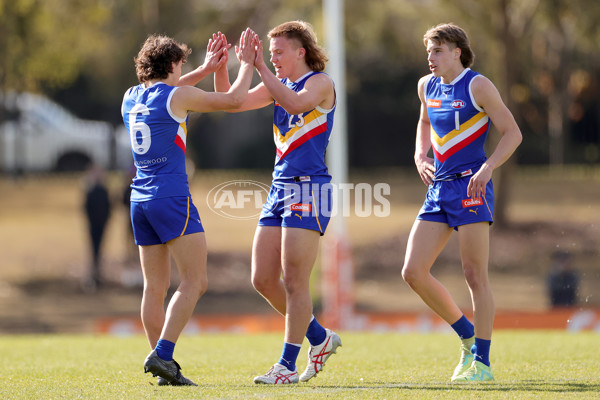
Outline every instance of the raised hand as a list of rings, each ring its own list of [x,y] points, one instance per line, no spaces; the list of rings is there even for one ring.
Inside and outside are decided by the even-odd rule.
[[[259,39],[258,35],[256,35],[255,47],[256,53],[254,63],[255,68],[258,69],[264,65],[263,50],[263,44],[262,40]]]
[[[255,54],[256,49],[254,44],[257,36],[255,32],[248,27],[246,30],[242,32],[240,38],[239,45],[235,46],[235,50],[237,58],[241,62],[245,62],[250,64],[254,64]]]
[[[222,67],[227,64],[228,60],[228,49],[232,46],[227,41],[225,35],[220,32],[212,35],[212,38],[210,38],[207,46],[207,50],[204,63],[204,67],[210,72],[214,72],[218,70]]]

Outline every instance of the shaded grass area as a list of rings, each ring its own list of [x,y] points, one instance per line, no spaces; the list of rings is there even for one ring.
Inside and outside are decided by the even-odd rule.
[[[494,383],[471,385],[449,383],[449,377],[458,358],[459,345],[455,335],[433,334],[370,334],[341,332],[343,347],[329,361],[324,371],[308,383],[282,387],[260,386],[251,383],[254,376],[265,372],[278,359],[282,338],[279,334],[251,335],[213,334],[181,337],[175,355],[185,375],[198,383],[198,388],[157,387],[155,379],[142,373],[142,363],[149,349],[143,336],[120,338],[106,336],[4,336],[0,341],[0,350],[3,375],[0,398],[17,399],[43,398],[48,399],[140,399],[144,398],[175,399],[205,398],[216,399],[342,398],[347,399],[390,399],[394,398],[449,399],[458,398],[515,399],[541,398],[546,399],[597,398],[600,391],[600,356],[596,350],[599,337],[597,333],[568,334],[563,332],[502,331],[494,335],[491,357],[496,378]],[[306,364],[306,343],[298,361],[298,368],[302,370]]]

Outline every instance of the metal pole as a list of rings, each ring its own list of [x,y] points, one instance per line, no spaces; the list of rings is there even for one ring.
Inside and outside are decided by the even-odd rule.
[[[342,0],[324,0],[323,18],[325,31],[326,47],[330,60],[327,71],[335,83],[336,95],[336,113],[331,138],[327,153],[327,162],[332,178],[335,194],[333,198],[335,202],[334,207],[337,212],[330,221],[330,233],[324,237],[322,256],[322,292],[323,314],[325,322],[334,329],[350,329],[352,324],[354,309],[353,288],[354,277],[350,246],[346,230],[346,226],[343,214],[343,198],[340,194],[339,185],[348,183],[347,136],[346,84],[345,69],[344,12]],[[349,195],[346,190],[343,195]]]
[[[344,10],[341,0],[324,0],[324,20],[326,47],[330,60],[327,70],[335,83],[337,105],[334,125],[327,153],[327,161],[329,168],[332,172],[332,184],[348,183],[347,138],[347,119],[345,61],[344,22]],[[345,223],[343,217],[337,216],[331,222],[336,233],[345,233]],[[341,211],[340,196],[336,196],[338,200],[337,209]]]

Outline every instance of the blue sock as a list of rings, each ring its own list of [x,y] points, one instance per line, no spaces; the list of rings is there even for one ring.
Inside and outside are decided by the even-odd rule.
[[[475,338],[475,344],[472,346],[471,351],[474,356],[476,361],[479,361],[489,367],[490,366],[489,355],[491,340],[487,340]]]
[[[159,339],[157,343],[157,345],[155,349],[157,353],[160,358],[166,361],[170,361],[173,359],[173,355],[175,344],[175,343],[163,339]]]
[[[312,346],[320,345],[325,340],[326,336],[326,330],[318,322],[313,315],[307,330],[306,336],[308,340]]]
[[[295,371],[296,367],[295,363],[302,345],[289,343],[285,342],[283,348],[280,360],[279,359],[278,363],[287,367],[291,371]]]
[[[451,326],[459,336],[461,340],[470,338],[474,336],[474,327],[472,323],[463,315],[458,321],[451,325]]]

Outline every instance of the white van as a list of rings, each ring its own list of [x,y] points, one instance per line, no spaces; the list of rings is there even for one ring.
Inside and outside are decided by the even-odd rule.
[[[3,98],[5,113],[9,118],[0,125],[0,170],[7,172],[76,171],[81,171],[91,163],[95,164],[105,169],[118,168],[126,168],[131,156],[128,142],[125,148],[123,140],[113,140],[113,127],[109,122],[84,120],[78,118],[58,104],[43,96],[30,93],[7,93]]]

